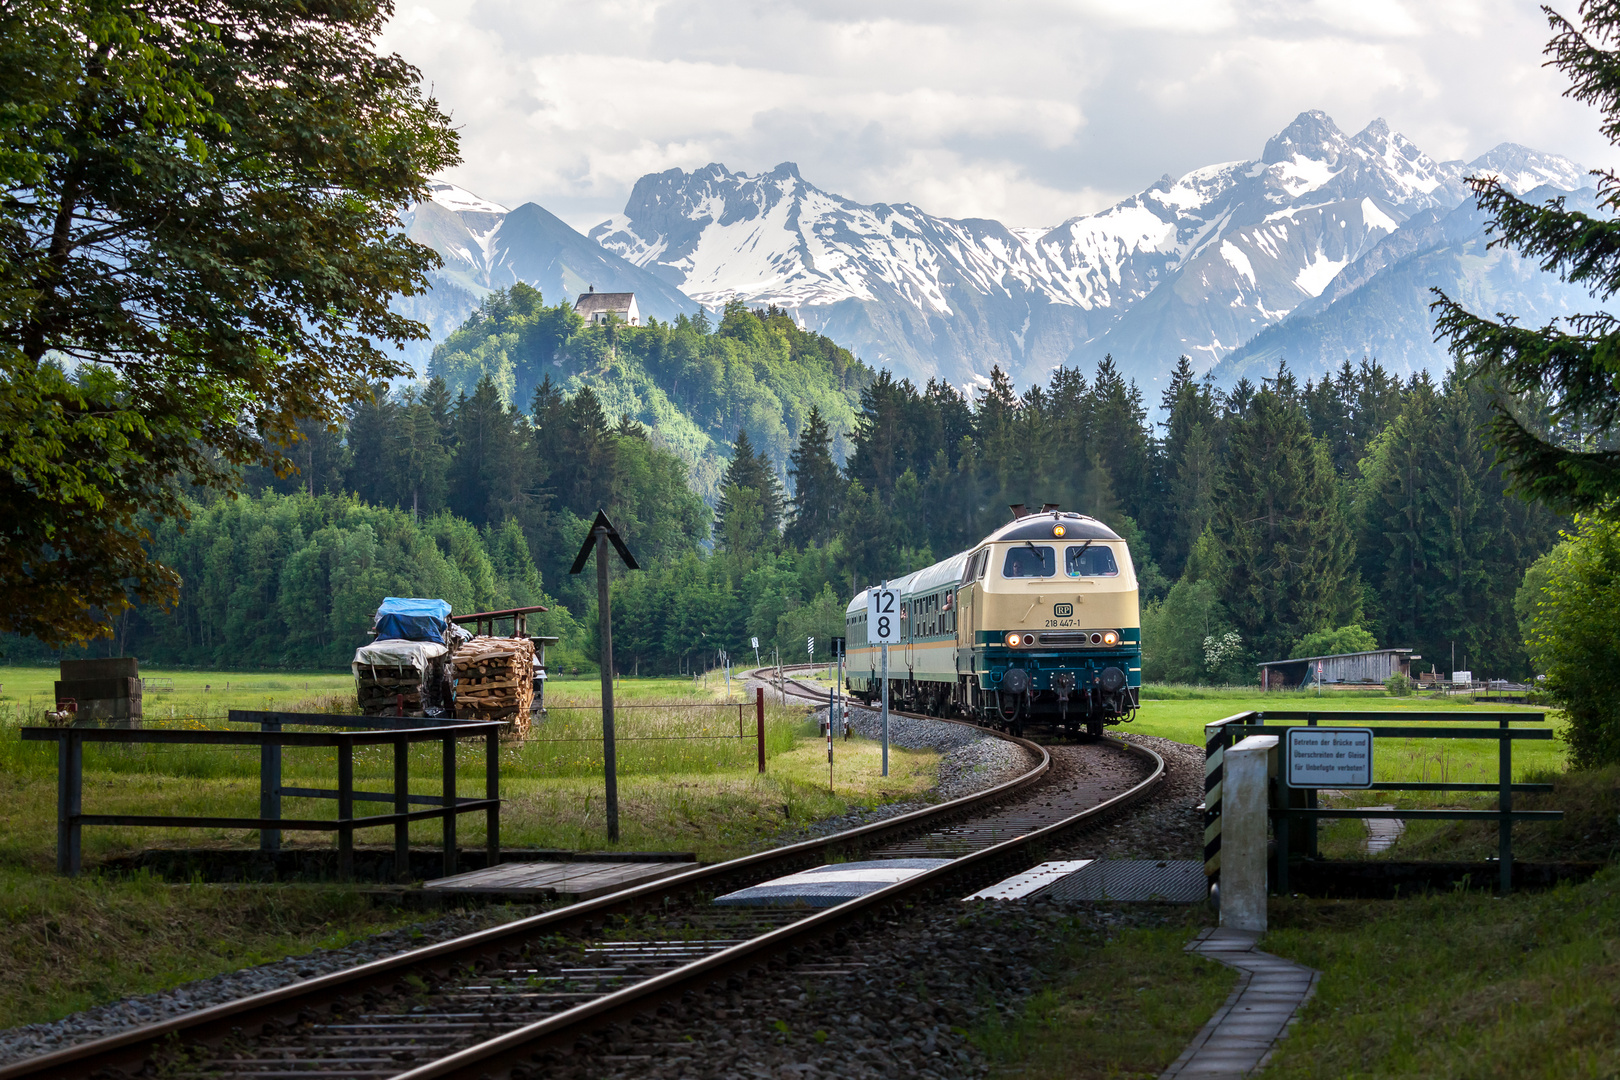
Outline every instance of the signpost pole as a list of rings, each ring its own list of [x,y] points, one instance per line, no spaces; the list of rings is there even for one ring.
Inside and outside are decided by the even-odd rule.
[[[607,530],[601,527],[594,529],[599,608],[599,625],[604,757],[607,827],[609,842],[616,842],[620,835],[618,815],[612,664],[612,653]]]
[[[618,532],[600,508],[570,570],[570,574],[579,574],[593,553],[596,559],[603,722],[605,797],[608,839],[613,843],[619,839],[613,692],[613,668],[608,559],[608,546],[610,542],[627,569],[640,569]]]

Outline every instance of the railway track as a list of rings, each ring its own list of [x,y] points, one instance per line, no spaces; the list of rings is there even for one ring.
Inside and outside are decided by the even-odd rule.
[[[1119,816],[1163,779],[1165,765],[1153,751],[1109,739],[1096,744],[1099,753],[1130,756],[1138,764],[1137,775],[1114,791],[1054,774],[1052,754],[1030,741],[1011,738],[1032,753],[1038,762],[1023,775],[977,794],[844,832],[716,864],[414,951],[123,1032],[0,1068],[0,1080],[128,1076],[298,1078],[463,1078],[544,1076],[548,1062],[601,1029],[713,983],[790,963],[798,974],[815,974],[817,954],[840,947],[867,922],[924,899],[960,896],[1037,864],[1049,845]],[[857,899],[823,910],[712,907],[707,901],[717,894],[836,860],[903,855],[950,857],[953,861]],[[783,692],[823,703],[827,695],[795,683]]]

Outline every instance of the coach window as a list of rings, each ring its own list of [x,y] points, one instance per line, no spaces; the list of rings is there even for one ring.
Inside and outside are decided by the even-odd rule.
[[[1075,577],[1108,577],[1117,576],[1119,571],[1113,552],[1107,545],[1093,545],[1089,543],[1082,545],[1072,546],[1067,549],[1065,563],[1068,576]]]
[[[1005,557],[1002,574],[1004,578],[1012,579],[1025,578],[1041,578],[1054,576],[1056,569],[1056,553],[1052,547],[1027,544],[1022,547],[1015,547],[1008,550]]]

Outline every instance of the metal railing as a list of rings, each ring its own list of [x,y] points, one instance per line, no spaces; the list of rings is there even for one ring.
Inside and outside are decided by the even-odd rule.
[[[72,877],[81,869],[83,826],[258,829],[261,851],[279,850],[282,831],[336,832],[338,841],[340,879],[354,878],[353,841],[355,830],[390,826],[394,828],[395,873],[402,880],[409,877],[409,826],[414,821],[439,819],[443,822],[444,872],[457,872],[456,822],[461,813],[486,812],[486,846],[491,866],[499,857],[499,750],[504,721],[447,721],[423,718],[376,717],[230,710],[229,722],[259,725],[260,730],[167,730],[80,727],[22,728],[22,740],[58,742],[57,870]],[[260,814],[259,818],[130,814],[87,814],[83,812],[83,752],[85,742],[158,745],[255,746],[260,747]],[[337,749],[337,789],[287,788],[281,783],[283,747],[329,747]],[[357,791],[354,782],[354,748],[393,745],[393,792]],[[459,740],[484,737],[486,746],[485,792],[483,798],[457,798],[456,746]],[[409,745],[423,742],[441,743],[441,795],[409,794]],[[337,799],[336,819],[286,818],[281,816],[281,798]],[[355,816],[356,802],[392,802],[393,813]],[[286,731],[287,726],[365,728],[373,730]],[[432,808],[412,811],[411,805],[424,805]]]
[[[1373,738],[1495,739],[1499,742],[1497,783],[1396,782],[1376,783],[1360,790],[1407,792],[1496,792],[1498,805],[1496,810],[1320,808],[1316,789],[1278,787],[1281,798],[1273,797],[1271,813],[1277,846],[1275,891],[1287,892],[1291,825],[1303,826],[1305,855],[1317,855],[1316,821],[1341,818],[1420,820],[1496,820],[1499,824],[1500,891],[1505,894],[1512,890],[1512,822],[1523,820],[1559,820],[1564,812],[1513,810],[1513,792],[1551,792],[1552,784],[1512,783],[1512,749],[1514,741],[1554,739],[1551,729],[1512,729],[1511,722],[1545,723],[1544,712],[1478,713],[1423,716],[1404,711],[1337,711],[1268,710],[1243,712],[1205,726],[1205,873],[1213,880],[1219,877],[1221,837],[1221,795],[1224,751],[1250,735],[1275,735],[1284,740],[1289,727],[1331,721],[1356,723],[1407,721],[1397,726],[1371,728]],[[1448,721],[1493,722],[1497,727],[1434,727],[1430,724]]]

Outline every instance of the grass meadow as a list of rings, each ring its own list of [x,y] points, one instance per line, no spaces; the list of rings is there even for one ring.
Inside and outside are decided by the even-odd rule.
[[[55,876],[56,747],[17,738],[52,705],[55,668],[0,667],[0,1027],[51,1019],[98,1003],[324,947],[423,918],[420,914],[375,905],[357,888],[338,885],[218,886],[97,873],[98,862],[154,847],[257,848],[257,833],[244,830],[87,827],[82,834],[87,873],[72,881]],[[598,680],[553,679],[548,689],[549,714],[526,741],[502,744],[502,845],[582,850],[689,851],[712,861],[754,850],[785,830],[862,806],[921,796],[935,784],[937,755],[894,748],[889,778],[880,777],[880,747],[865,739],[837,743],[830,785],[825,746],[799,706],[767,706],[767,773],[757,773],[756,717],[739,681],[712,679],[622,679],[616,689],[621,841],[606,842]],[[90,813],[258,816],[258,749],[86,745],[84,809]],[[146,728],[223,728],[229,709],[354,713],[352,677],[322,673],[282,675],[149,670],[143,708]],[[288,749],[283,758],[284,784],[334,788],[335,750]],[[380,747],[356,751],[357,788],[390,790],[393,751]],[[412,751],[411,791],[437,795],[441,781],[439,749],[426,744]],[[458,794],[482,793],[485,751],[482,742],[460,748]],[[335,801],[286,798],[286,816],[335,817]],[[459,822],[459,842],[473,848],[483,845],[483,815],[474,813]],[[335,846],[333,835],[286,833],[283,845]],[[413,844],[437,846],[438,824],[413,825]],[[392,827],[356,834],[357,845],[391,844]],[[155,691],[158,679],[172,679],[173,690]]]
[[[1267,948],[1324,970],[1318,997],[1265,1076],[1602,1075],[1612,1058],[1613,923],[1620,915],[1620,881],[1611,870],[1587,885],[1499,900],[1479,892],[1390,902],[1277,899]],[[88,828],[83,835],[89,873],[73,881],[54,876],[55,747],[19,741],[15,732],[51,704],[53,669],[0,668],[0,1026],[48,1019],[107,1000],[326,946],[422,918],[376,904],[348,886],[214,886],[96,873],[97,861],[155,846],[256,847],[257,834],[242,831]],[[894,748],[890,778],[880,778],[876,743],[838,741],[830,788],[824,743],[799,706],[767,707],[767,773],[757,773],[753,709],[738,684],[711,679],[624,679],[617,686],[622,850],[689,850],[710,861],[755,849],[789,828],[861,806],[923,795],[935,784],[936,755]],[[1200,908],[1177,925],[1098,936],[1079,925],[1055,947],[1062,968],[1021,1014],[975,1035],[999,1076],[1153,1076],[1231,987],[1230,973],[1179,950],[1206,915]],[[559,678],[548,686],[549,714],[526,741],[503,744],[503,840],[507,845],[605,850],[598,682]],[[85,805],[88,811],[252,815],[257,811],[257,750],[87,747]],[[1260,694],[1254,691],[1150,686],[1136,720],[1125,729],[1201,746],[1205,724],[1247,710],[1389,710],[1402,722],[1480,724],[1479,714],[1504,707],[1378,694]],[[221,726],[229,708],[352,712],[350,677],[153,671],[175,688],[145,695],[147,726]],[[1620,848],[1620,774],[1568,774],[1562,742],[1518,744],[1516,779],[1554,778],[1561,790],[1520,804],[1565,806],[1571,817],[1559,826],[1519,826],[1525,858],[1563,852],[1610,860]],[[1379,779],[1494,781],[1495,742],[1392,740],[1377,743]],[[1495,850],[1492,830],[1462,823],[1411,830],[1388,858],[1474,857]],[[334,752],[288,750],[283,765],[288,785],[334,787]],[[357,753],[358,786],[383,791],[391,781],[391,750]],[[412,758],[412,791],[438,792],[438,749],[423,747]],[[1359,822],[1342,822],[1323,830],[1324,854],[1357,854]],[[484,747],[463,747],[461,794],[481,792]],[[286,801],[288,815],[332,816],[332,801]],[[461,822],[462,844],[482,844],[481,815]],[[331,836],[287,836],[287,843],[330,845]],[[437,825],[427,822],[413,840],[436,845]],[[380,830],[356,841],[388,844],[391,831]],[[1436,796],[1368,793],[1385,802]],[[1525,1049],[1555,1042],[1544,1055]]]

